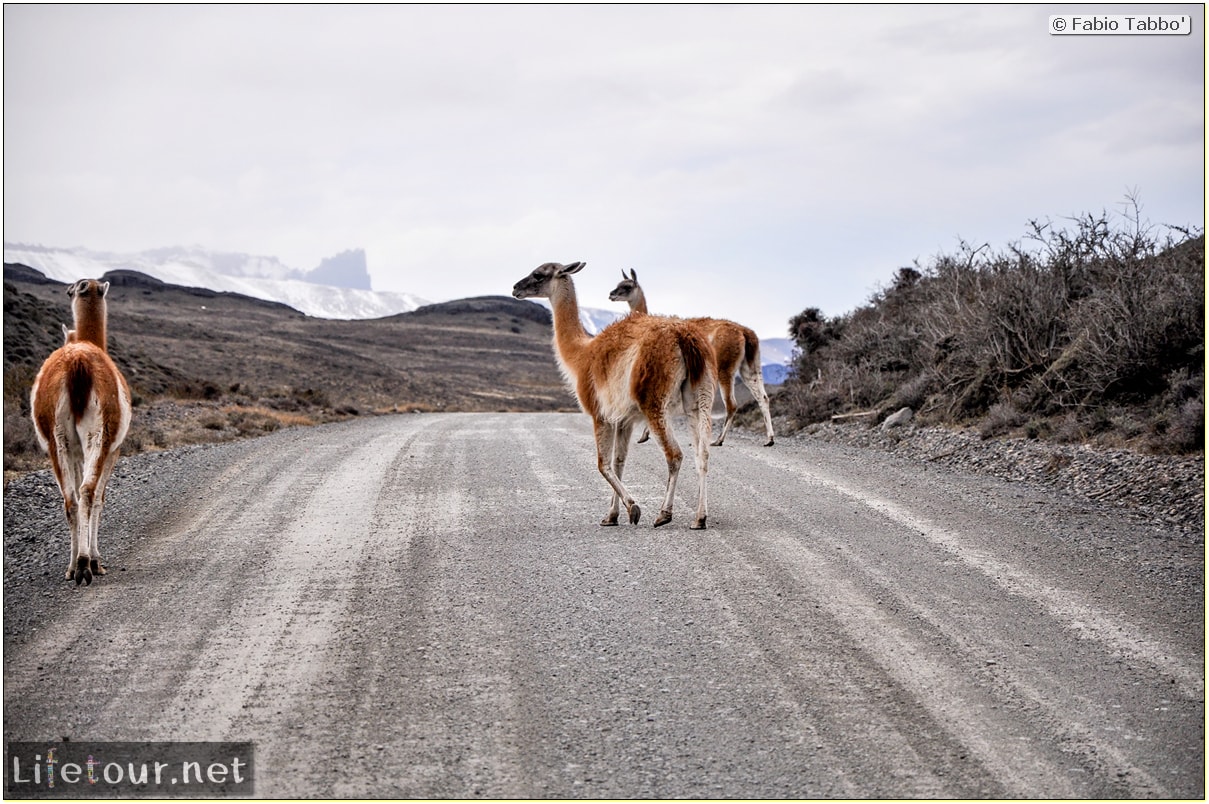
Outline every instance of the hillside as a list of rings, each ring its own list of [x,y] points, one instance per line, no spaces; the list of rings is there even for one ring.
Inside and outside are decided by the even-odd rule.
[[[893,412],[909,407],[921,423],[976,427],[984,438],[1008,435],[1181,454],[1204,450],[1205,243],[1203,234],[1180,229],[1164,237],[1134,217],[1118,223],[1104,214],[1077,218],[1069,230],[1034,221],[1024,240],[997,251],[963,244],[958,254],[937,256],[930,264],[898,269],[891,284],[874,295],[866,306],[830,319],[811,307],[789,322],[799,349],[792,377],[774,401],[774,410],[800,427],[837,417],[878,424]]]
[[[386,318],[363,320],[316,319],[283,305],[235,294],[175,286],[131,270],[109,272],[110,351],[127,375],[136,399],[135,424],[124,452],[235,438],[291,424],[304,424],[388,411],[574,410],[575,400],[565,389],[552,356],[550,315],[543,306],[499,296],[436,304]],[[28,392],[38,366],[62,341],[60,324],[72,321],[66,287],[25,266],[4,265],[5,471],[44,465],[28,420]]]

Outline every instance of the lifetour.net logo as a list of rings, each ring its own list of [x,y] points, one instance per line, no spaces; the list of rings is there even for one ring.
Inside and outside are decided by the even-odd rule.
[[[253,794],[254,748],[253,743],[175,742],[14,742],[6,744],[5,791],[7,798],[36,798],[79,799],[96,798],[249,797]]]

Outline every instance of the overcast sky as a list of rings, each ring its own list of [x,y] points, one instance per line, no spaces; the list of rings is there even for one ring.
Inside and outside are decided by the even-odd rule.
[[[185,244],[275,257],[304,270],[349,247],[366,249],[374,289],[411,292],[433,300],[510,292],[513,283],[541,262],[585,260],[577,281],[581,304],[605,308],[621,269],[636,269],[655,312],[733,318],[769,337],[784,337],[788,318],[812,305],[833,316],[860,305],[901,266],[955,249],[959,238],[1000,247],[1023,236],[1028,221],[1118,209],[1135,189],[1151,222],[1201,226],[1204,218],[1204,17],[1202,6],[1100,6],[1100,12],[1161,11],[1193,16],[1190,36],[1051,36],[1048,15],[1095,8],[1074,6],[243,6],[4,6],[4,241],[122,252]]]

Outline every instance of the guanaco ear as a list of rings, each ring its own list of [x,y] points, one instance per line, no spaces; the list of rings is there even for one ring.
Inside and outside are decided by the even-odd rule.
[[[632,281],[637,282],[636,270],[632,269],[631,268],[630,276],[631,277],[629,277]],[[624,274],[624,269],[623,271],[623,276]]]
[[[105,297],[110,286],[110,281],[106,281],[99,283],[101,298]]]
[[[559,275],[568,275],[576,273],[583,269],[585,267],[586,263],[582,261],[578,261],[566,265],[559,271]]]

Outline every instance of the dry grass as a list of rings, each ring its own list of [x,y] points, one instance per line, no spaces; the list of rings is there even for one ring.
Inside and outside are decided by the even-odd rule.
[[[261,435],[286,427],[309,426],[333,418],[318,410],[307,413],[276,410],[258,405],[224,404],[215,402],[162,399],[137,409],[124,451],[128,453],[147,450],[164,449],[191,444],[220,442]]]
[[[190,445],[224,442],[267,434],[283,428],[309,426],[348,417],[317,410],[305,412],[282,411],[259,405],[223,404],[198,400],[179,400],[164,398],[135,407],[130,431],[122,447],[122,455],[129,455]],[[6,481],[25,472],[49,468],[48,458],[38,445],[30,418],[6,405],[4,441]]]

